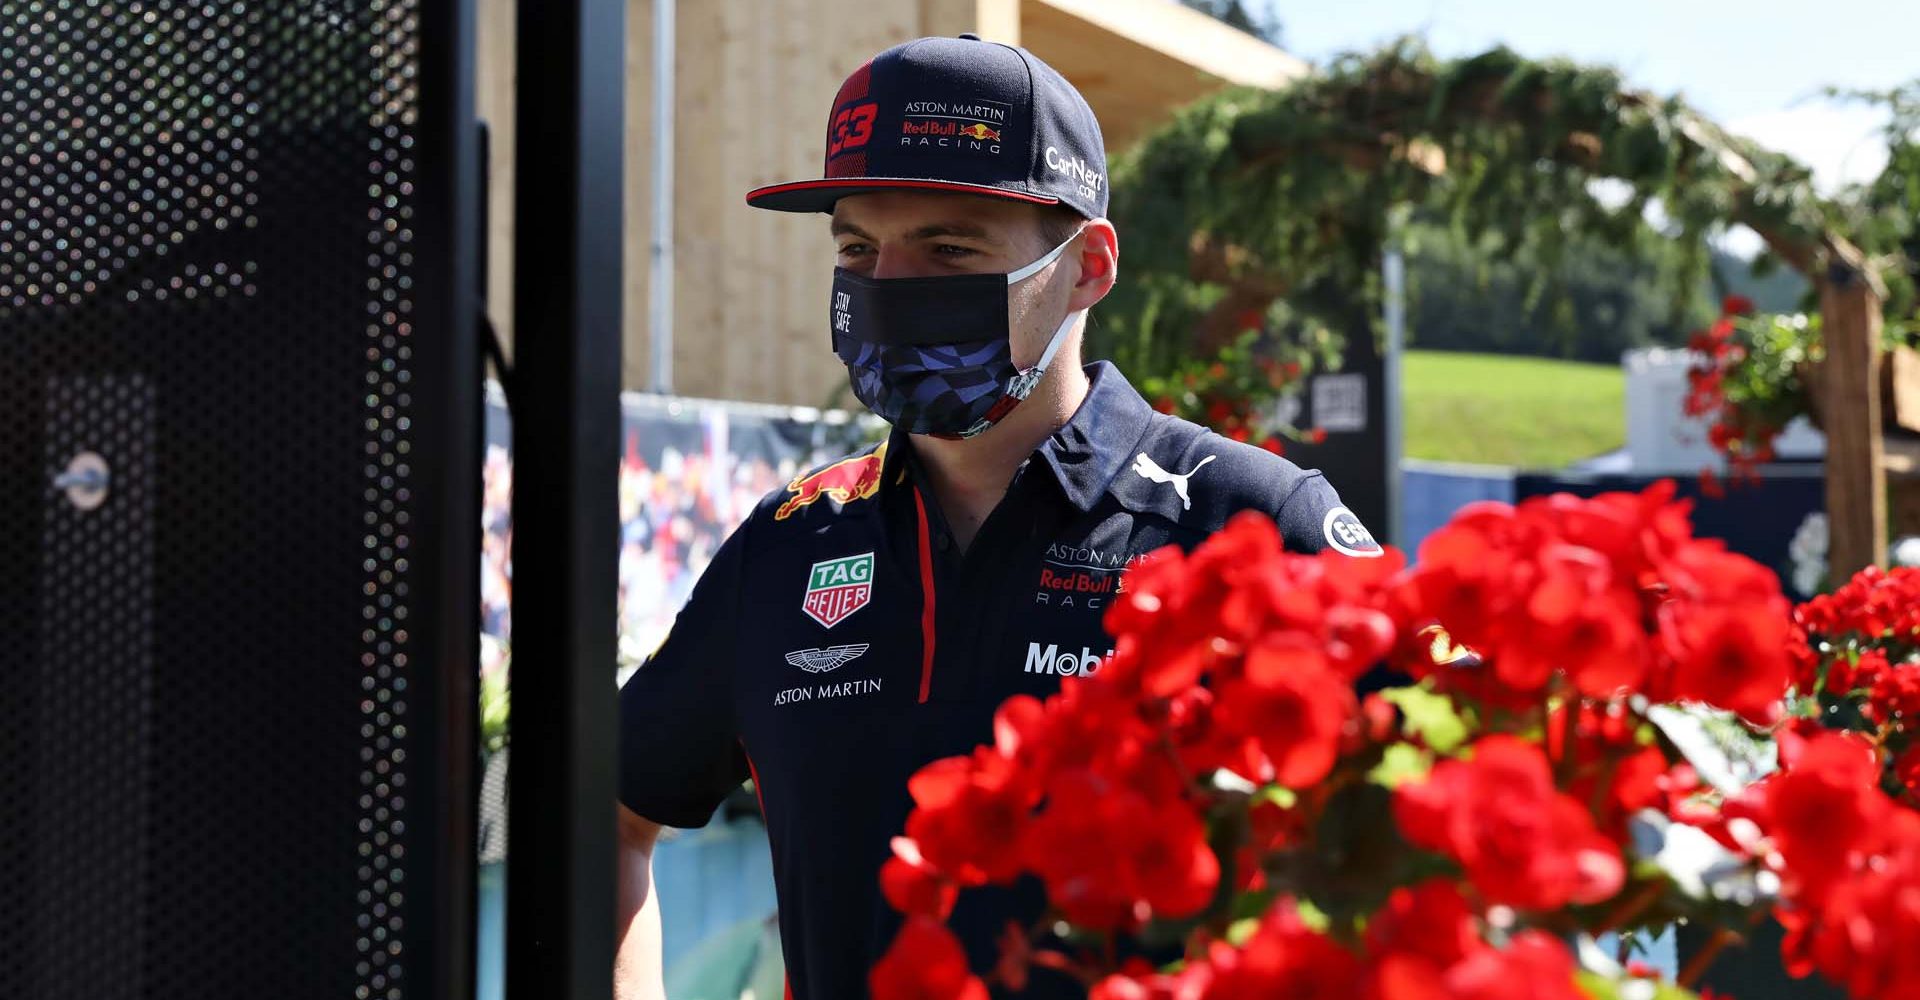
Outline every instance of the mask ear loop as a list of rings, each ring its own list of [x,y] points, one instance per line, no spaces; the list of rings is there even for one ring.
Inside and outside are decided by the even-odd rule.
[[[1019,392],[1018,398],[1024,398],[1049,366],[1074,322],[1085,310],[1075,310],[1066,316],[1052,337],[1036,365],[1016,377],[1016,387]],[[1058,258],[1070,244],[1084,232],[1088,225],[1082,224],[1071,236],[1034,262],[1007,275],[1009,285],[1033,275]]]
[[[1083,314],[1085,310],[1076,310],[1067,314],[1049,342],[1041,357],[1031,371],[1043,374],[1050,364],[1076,319]]]
[[[1033,262],[1006,275],[1009,286],[1035,274],[1058,258],[1070,243],[1085,231],[1086,225],[1084,224],[1064,241]]]
[[[989,415],[958,436],[964,439],[978,435],[997,423],[1015,405],[1028,397],[1044,375],[1075,321],[1086,310],[1076,310],[1068,314],[1056,330],[1036,365],[1015,374],[1009,382],[1006,395]],[[1067,246],[1086,229],[1084,224],[1074,234],[1034,262],[1008,274],[1007,279],[1009,286],[1038,272],[1061,255]]]

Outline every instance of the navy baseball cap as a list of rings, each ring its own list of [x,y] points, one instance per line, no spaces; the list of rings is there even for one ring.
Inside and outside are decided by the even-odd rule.
[[[1057,72],[1024,49],[966,35],[922,38],[887,49],[856,70],[839,89],[828,120],[823,177],[762,187],[747,193],[748,205],[788,212],[830,212],[840,197],[873,191],[907,189],[969,194],[1068,206],[1089,219],[1106,215],[1109,183],[1102,136],[1095,116],[1080,93]]]

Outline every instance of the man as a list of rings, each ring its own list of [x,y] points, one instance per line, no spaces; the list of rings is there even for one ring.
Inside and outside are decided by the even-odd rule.
[[[616,995],[625,1000],[659,997],[658,907],[651,891],[650,852],[661,825],[701,827],[726,794],[753,775],[772,845],[789,986],[797,1000],[845,1000],[866,995],[866,974],[898,928],[876,879],[911,806],[906,779],[922,765],[991,740],[991,713],[1009,695],[1053,693],[1062,675],[1094,673],[1112,646],[1100,623],[1129,560],[1168,543],[1192,547],[1242,509],[1275,517],[1290,549],[1378,556],[1380,549],[1320,475],[1153,410],[1111,365],[1080,366],[1085,313],[1113,288],[1119,255],[1099,126],[1080,94],[1029,52],[968,36],[919,39],[878,55],[843,84],[831,111],[824,178],[762,188],[747,195],[756,208],[830,213],[837,254],[829,330],[859,399],[894,425],[886,443],[803,476],[766,498],[717,554],[658,652],[622,689],[620,939]],[[1032,921],[1039,898],[1025,886],[965,893],[952,921],[977,970],[989,969],[1008,920]],[[1071,995],[1071,984],[1038,970],[1025,997]]]

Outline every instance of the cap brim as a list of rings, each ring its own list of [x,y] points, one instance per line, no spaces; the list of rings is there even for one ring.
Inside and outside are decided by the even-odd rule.
[[[996,186],[915,178],[858,177],[854,178],[829,178],[792,182],[757,188],[747,193],[746,202],[753,207],[777,211],[830,213],[838,199],[851,195],[901,189],[976,195],[1048,205],[1059,204],[1061,199]]]

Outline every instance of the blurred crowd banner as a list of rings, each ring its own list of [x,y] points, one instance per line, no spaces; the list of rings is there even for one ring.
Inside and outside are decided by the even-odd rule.
[[[722,543],[762,497],[810,467],[841,455],[884,433],[884,424],[838,411],[686,399],[629,393],[622,395],[623,442],[619,480],[620,551],[619,556],[619,676],[621,680],[660,644],[693,586]],[[483,503],[482,626],[491,651],[510,639],[511,556],[511,422],[498,385],[489,385]]]
[[[630,394],[622,395],[623,435],[619,481],[619,661],[610,679],[619,684],[658,647],[695,583],[730,533],[750,514],[759,499],[809,468],[836,458],[883,434],[886,425],[871,417],[850,418],[845,412]],[[765,834],[756,820],[721,821],[662,843],[655,863],[667,918],[663,923],[663,943],[675,996],[704,996],[715,975],[767,976],[779,983],[777,947],[764,961],[746,962],[736,953],[765,939],[774,904]],[[487,691],[504,678],[511,642],[512,426],[500,386],[488,385],[482,519],[481,664],[483,716],[487,715]],[[507,857],[505,752],[490,758],[482,794],[476,997],[497,1000],[504,992],[504,863]]]

